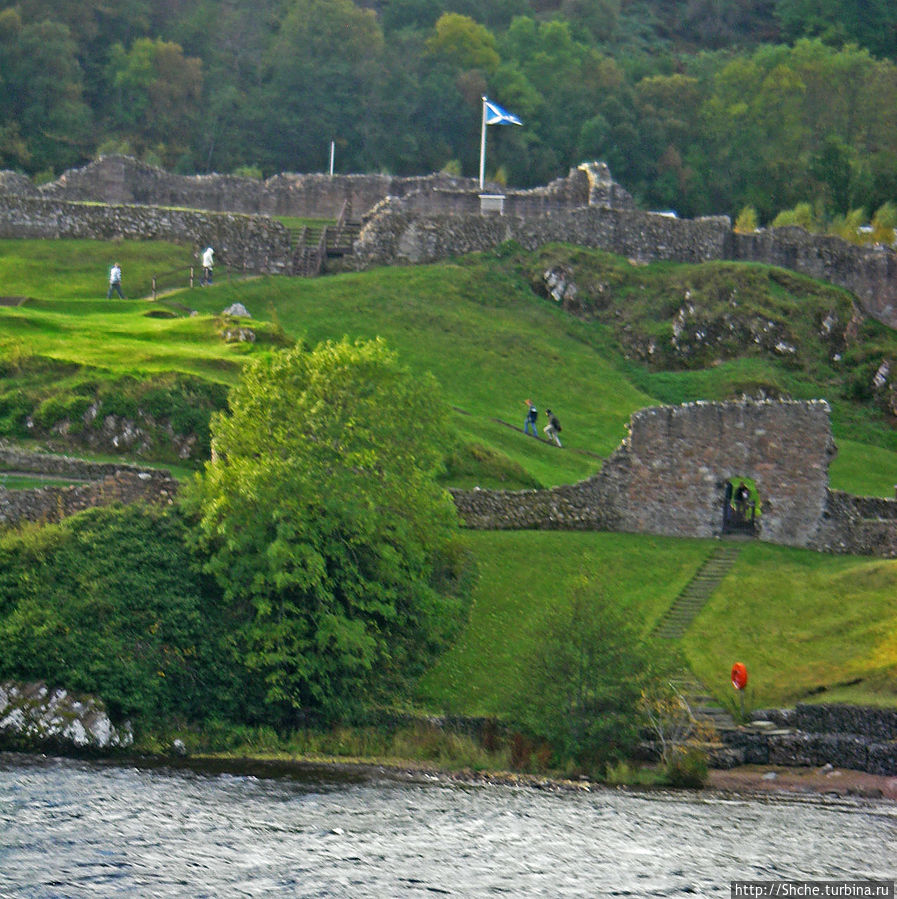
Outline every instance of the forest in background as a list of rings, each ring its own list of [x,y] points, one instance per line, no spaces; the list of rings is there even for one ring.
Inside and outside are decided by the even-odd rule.
[[[484,93],[523,119],[524,128],[491,128],[487,175],[517,188],[547,183],[583,160],[604,159],[620,182],[647,208],[672,208],[687,216],[755,210],[764,225],[780,212],[807,203],[818,220],[862,210],[868,216],[897,198],[897,7],[889,0],[495,0],[480,4],[469,0],[260,0],[252,5],[230,0],[120,0],[23,0],[0,11],[0,166],[46,181],[103,153],[123,152],[181,173],[232,172],[266,177],[281,171],[327,171],[332,139],[337,172],[420,174],[443,170],[471,176],[478,168],[481,97]]]

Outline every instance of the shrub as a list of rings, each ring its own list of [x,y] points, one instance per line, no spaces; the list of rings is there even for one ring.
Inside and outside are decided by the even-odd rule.
[[[667,783],[671,786],[679,788],[700,788],[706,783],[708,775],[708,766],[706,754],[695,747],[688,747],[682,751],[675,753],[665,765],[665,776]]]
[[[580,577],[572,586],[572,597],[554,610],[552,616],[541,628],[541,635],[525,664],[530,674],[527,691],[515,700],[512,714],[523,730],[551,743],[558,766],[563,767],[570,761],[587,770],[600,771],[611,761],[626,756],[637,744],[642,720],[639,706],[641,682],[649,668],[649,657],[632,624],[600,595],[589,595],[589,580]]]
[[[57,525],[8,535],[0,539],[0,676],[22,679],[38,679],[102,697],[113,715],[155,720],[177,714],[193,718],[236,712],[236,697],[248,692],[238,682],[225,639],[227,622],[211,584],[202,577],[185,544],[185,527],[177,512],[131,506],[88,510]]]

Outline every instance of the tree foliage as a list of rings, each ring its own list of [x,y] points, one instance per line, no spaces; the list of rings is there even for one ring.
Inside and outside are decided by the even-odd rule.
[[[89,510],[55,525],[4,535],[0,544],[0,676],[39,681],[101,696],[114,716],[136,716],[143,721],[232,715],[242,710],[239,698],[251,696],[226,648],[227,617],[221,611],[218,591],[201,576],[198,565],[187,548],[185,524],[176,513],[131,506]]]
[[[346,0],[262,0],[250,6],[211,0],[153,5],[144,0],[119,3],[25,0],[0,12],[0,165],[42,174],[87,161],[99,152],[125,151],[185,173],[256,166],[267,176],[282,171],[323,172],[335,140],[337,171],[418,174],[440,170],[453,159],[469,177],[478,170],[480,96],[486,93],[523,118],[525,127],[493,129],[488,163],[516,188],[548,183],[584,160],[601,159],[641,204],[689,215],[729,213],[752,205],[762,223],[800,202],[821,203],[830,217],[897,201],[897,11],[889,0],[694,0],[686,4],[655,0],[631,4],[613,0],[495,0],[486,5],[460,0],[447,10],[430,0],[406,0],[374,5]]]
[[[197,485],[196,502],[202,545],[209,555],[208,568],[245,621],[240,637],[247,667],[265,679],[267,700],[277,710],[311,710],[335,717],[371,695],[372,689],[393,689],[418,673],[457,625],[464,604],[456,594],[461,557],[453,542],[456,525],[453,504],[433,480],[444,450],[446,409],[433,378],[412,378],[380,340],[354,343],[344,340],[272,355],[249,366],[230,396],[229,411],[213,420],[213,457]]]
[[[515,704],[514,719],[531,733],[550,742],[561,762],[572,760],[589,770],[600,771],[609,761],[626,757],[637,743],[642,723],[641,697],[643,686],[650,681],[651,658],[633,623],[625,618],[600,596],[589,592],[588,581],[583,578],[572,585],[567,604],[560,606],[546,623],[537,649],[526,663],[530,673],[530,688]]]

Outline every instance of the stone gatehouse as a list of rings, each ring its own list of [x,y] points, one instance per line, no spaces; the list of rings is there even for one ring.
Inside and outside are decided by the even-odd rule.
[[[568,529],[609,530],[687,537],[720,537],[724,529],[724,511],[732,497],[726,486],[745,478],[755,485],[758,511],[752,530],[761,541],[831,552],[897,556],[897,500],[857,498],[828,488],[828,468],[837,451],[831,434],[829,405],[824,401],[744,401],[734,402],[700,402],[677,406],[649,407],[632,414],[628,436],[596,475],[578,484],[543,490],[509,491],[452,491],[464,525],[482,529]]]

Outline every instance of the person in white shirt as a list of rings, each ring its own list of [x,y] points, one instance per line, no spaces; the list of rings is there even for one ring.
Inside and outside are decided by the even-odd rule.
[[[201,286],[210,285],[212,284],[214,258],[214,251],[210,245],[202,254],[203,276],[201,282]]]
[[[109,287],[107,293],[107,299],[111,298],[113,291],[116,291],[121,299],[125,299],[121,286],[122,276],[122,271],[119,263],[116,261],[110,269],[109,276]]]

